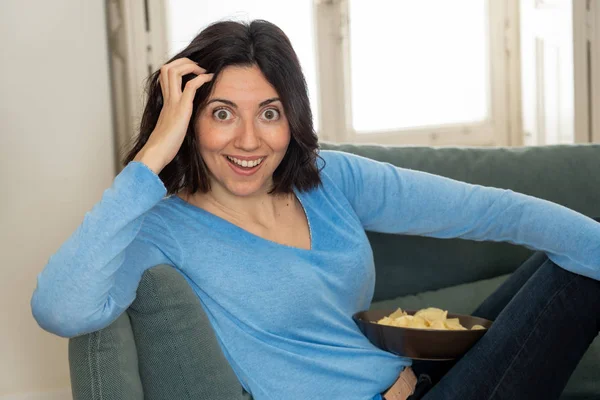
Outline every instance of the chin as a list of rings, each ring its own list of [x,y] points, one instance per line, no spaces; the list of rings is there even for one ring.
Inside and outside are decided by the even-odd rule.
[[[243,197],[249,197],[262,191],[262,190],[269,191],[264,189],[264,185],[260,185],[254,182],[250,183],[242,184],[228,184],[224,187],[232,194],[236,196]]]

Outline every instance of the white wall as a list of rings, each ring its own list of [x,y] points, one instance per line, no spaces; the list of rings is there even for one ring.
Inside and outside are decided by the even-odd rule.
[[[84,214],[99,200],[104,189],[110,186],[114,175],[114,161],[104,0],[2,0],[0,4],[0,45],[2,56],[0,64],[0,249],[2,264],[0,268],[0,398],[68,399],[69,376],[67,358],[67,341],[42,331],[32,318],[29,303],[36,277],[51,255],[79,224]],[[47,397],[38,392],[48,392]]]

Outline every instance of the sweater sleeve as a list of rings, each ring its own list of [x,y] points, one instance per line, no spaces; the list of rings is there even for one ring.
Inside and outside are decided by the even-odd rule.
[[[352,154],[332,151],[322,151],[321,155],[326,163],[323,170],[343,192],[365,229],[378,232],[426,236],[438,238],[459,238],[480,241],[502,241],[520,245],[545,252],[552,261],[568,270],[600,281],[600,223],[573,210],[555,203],[509,190],[470,184],[415,170],[405,169]]]
[[[32,314],[43,329],[63,337],[71,337],[98,330],[108,325],[120,315],[135,299],[136,290],[144,270],[155,265],[166,263],[174,266],[181,253],[158,215],[149,211],[166,195],[166,189],[157,175],[140,162],[131,162],[124,168],[91,211],[86,213],[82,223],[50,259],[37,279],[37,285],[31,300]]]

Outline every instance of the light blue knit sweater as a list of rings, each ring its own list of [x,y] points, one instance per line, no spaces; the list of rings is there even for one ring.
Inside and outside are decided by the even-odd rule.
[[[321,173],[323,186],[309,192],[296,192],[310,223],[311,251],[278,244],[252,234],[223,219],[187,203],[176,196],[165,197],[166,190],[159,177],[140,162],[131,162],[117,177],[79,227],[50,260],[40,275],[31,303],[34,316],[42,328],[61,336],[69,337],[101,329],[117,318],[133,302],[143,270],[165,262],[179,269],[196,292],[208,315],[223,351],[245,389],[257,400],[282,398],[302,400],[319,398],[376,399],[411,361],[377,349],[361,333],[351,318],[355,312],[368,309],[374,292],[375,274],[372,252],[364,230],[446,238],[505,241],[545,251],[554,262],[568,270],[600,280],[600,224],[576,212],[553,203],[506,190],[472,185],[417,171],[405,169],[340,152],[321,151],[326,164]]]

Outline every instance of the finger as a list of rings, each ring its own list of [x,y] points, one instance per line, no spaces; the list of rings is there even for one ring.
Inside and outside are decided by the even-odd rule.
[[[158,78],[159,79],[159,83],[163,97],[163,104],[165,104],[169,99],[169,92],[168,79],[166,66],[162,66],[160,70]]]
[[[188,63],[171,68],[168,72],[169,80],[169,85],[170,95],[174,99],[179,99],[182,94],[182,76],[192,73],[196,73],[197,75],[204,74],[205,70],[197,65]]]
[[[186,57],[182,57],[164,65],[160,68],[159,77],[159,82],[165,103],[170,97],[170,84],[168,76],[169,76],[169,70],[179,67],[181,65],[194,65],[198,66],[202,73],[207,71],[203,68],[199,67],[197,63],[193,61]],[[178,87],[182,87],[180,82]]]
[[[186,57],[182,57],[165,64],[164,63],[164,67],[168,67],[166,68],[169,69],[173,67],[176,67],[183,64],[189,63],[193,64],[197,64],[195,62]]]
[[[197,89],[207,82],[213,79],[214,74],[202,74],[192,79],[186,83],[185,88],[182,95],[182,103],[185,104],[192,105],[194,97],[196,93]]]
[[[198,63],[194,62],[188,58],[184,57],[175,60],[171,62],[164,65],[163,66],[167,71],[176,68],[178,68],[183,65],[197,65],[198,67]]]

